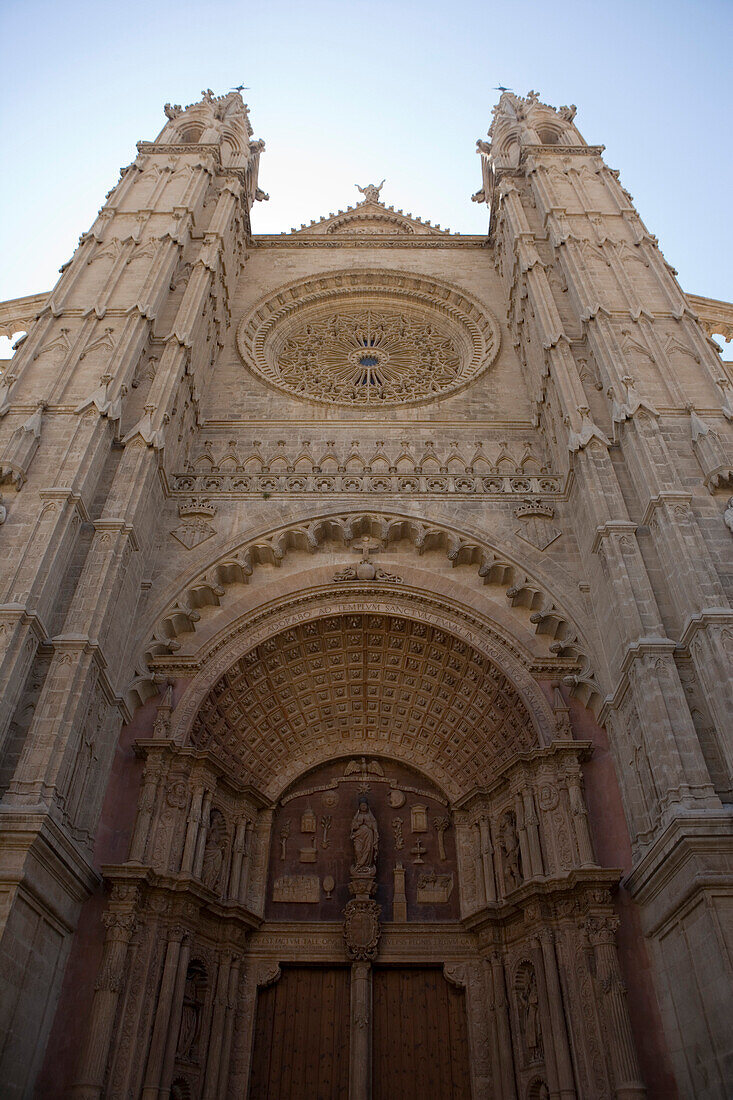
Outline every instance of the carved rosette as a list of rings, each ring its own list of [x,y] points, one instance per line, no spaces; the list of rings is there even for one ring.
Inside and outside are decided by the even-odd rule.
[[[379,921],[381,908],[377,902],[360,898],[350,900],[345,907],[344,936],[348,957],[353,960],[371,961],[376,957],[381,931]]]

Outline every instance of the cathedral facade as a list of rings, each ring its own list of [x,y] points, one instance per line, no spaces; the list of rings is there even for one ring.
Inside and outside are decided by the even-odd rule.
[[[0,379],[0,1075],[7,1097],[348,1100],[434,1095],[442,1100],[638,1100],[642,1097],[723,1099],[733,1091],[733,611],[733,380],[711,335],[733,336],[733,305],[686,295],[599,146],[584,141],[569,109],[504,92],[478,153],[487,235],[457,235],[385,203],[381,184],[363,184],[354,205],[278,236],[252,233],[261,153],[240,94],[207,94],[191,107],[165,105],[166,125],[123,172],[51,293],[0,304],[2,331],[26,333]]]

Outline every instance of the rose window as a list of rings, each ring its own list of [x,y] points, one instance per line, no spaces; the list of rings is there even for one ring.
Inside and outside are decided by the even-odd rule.
[[[424,401],[454,392],[478,376],[494,359],[499,346],[498,327],[488,312],[465,296],[417,276],[404,277],[389,273],[365,273],[318,279],[282,290],[260,305],[239,325],[238,346],[244,362],[267,382],[292,395],[317,402],[371,408]]]
[[[461,363],[460,354],[448,334],[427,321],[397,313],[367,310],[353,314],[338,313],[317,321],[311,321],[285,341],[278,355],[278,364],[281,382],[292,391],[337,403],[380,404],[386,401],[406,401],[417,395],[438,394],[454,383],[460,372]]]

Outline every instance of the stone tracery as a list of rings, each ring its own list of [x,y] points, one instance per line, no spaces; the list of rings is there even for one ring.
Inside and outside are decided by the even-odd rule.
[[[383,271],[337,272],[282,288],[257,305],[241,322],[236,341],[244,362],[268,383],[295,396],[327,404],[360,406],[376,403],[381,407],[423,401],[457,391],[479,376],[495,360],[500,344],[500,328],[486,307],[447,284],[412,275]],[[371,363],[359,362],[366,358],[377,360]]]
[[[370,309],[363,312],[359,309],[339,312],[310,320],[284,342],[278,357],[279,381],[286,389],[323,400],[364,405],[400,402],[440,392],[452,386],[460,376],[461,362],[459,354],[449,334],[440,331],[434,323],[409,314]]]

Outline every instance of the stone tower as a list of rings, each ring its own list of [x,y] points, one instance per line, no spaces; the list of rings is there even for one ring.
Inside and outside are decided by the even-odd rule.
[[[0,379],[0,793],[0,972],[0,1066],[9,1096],[315,1098],[434,1094],[462,1098],[726,1097],[733,1086],[730,1028],[733,754],[731,559],[733,448],[731,378],[710,335],[733,335],[733,306],[685,295],[599,147],[587,145],[574,124],[575,110],[503,93],[480,153],[489,235],[460,236],[382,202],[382,183],[360,186],[358,203],[280,236],[252,234],[261,151],[240,96],[208,93],[188,108],[166,105],[164,130],[139,148],[50,293],[0,305],[2,331],[28,331]]]

